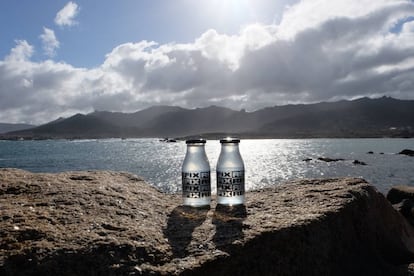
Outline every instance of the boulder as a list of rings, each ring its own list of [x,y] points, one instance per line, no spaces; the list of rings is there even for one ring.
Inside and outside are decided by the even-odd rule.
[[[278,275],[405,275],[412,270],[408,263],[413,262],[414,242],[414,231],[407,222],[375,188],[363,180],[354,178],[300,180],[246,193],[246,206],[220,207],[213,201],[210,209],[197,209],[181,206],[181,195],[163,194],[147,184],[140,178],[127,173],[102,171],[96,172],[67,172],[56,174],[36,174],[14,169],[0,169],[0,275]]]
[[[414,226],[414,187],[401,185],[399,186],[393,186],[387,194],[387,199],[392,203],[394,208],[402,214],[407,220],[410,224]]]
[[[391,203],[392,204],[396,204],[401,202],[405,199],[409,199],[414,200],[414,187],[410,186],[400,185],[396,185],[391,188],[388,192],[386,197]]]
[[[393,207],[403,215],[407,220],[410,224],[414,226],[414,200],[412,199],[403,199],[402,201],[398,203],[393,205]]]

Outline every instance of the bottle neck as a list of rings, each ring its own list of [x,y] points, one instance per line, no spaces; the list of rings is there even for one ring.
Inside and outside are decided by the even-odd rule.
[[[192,145],[187,145],[187,153],[204,153],[205,151],[205,149],[204,144],[190,144]]]
[[[231,170],[244,170],[244,164],[241,155],[240,155],[238,143],[222,143],[221,151],[219,157],[216,167],[217,171]]]
[[[239,144],[237,143],[223,143],[221,148],[222,152],[227,153],[238,153],[239,151]]]
[[[195,172],[204,171],[202,172],[210,171],[210,168],[207,156],[205,150],[204,144],[187,144],[187,151],[183,164],[183,168],[182,166],[183,171],[191,171]]]

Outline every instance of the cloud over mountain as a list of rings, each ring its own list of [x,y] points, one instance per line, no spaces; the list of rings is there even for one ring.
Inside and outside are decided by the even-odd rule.
[[[280,23],[271,25],[256,24],[245,26],[235,35],[221,34],[211,28],[190,43],[172,43],[160,44],[148,41],[131,42],[116,46],[106,57],[102,64],[94,68],[78,68],[63,62],[30,60],[34,49],[27,41],[20,41],[0,63],[0,121],[37,123],[76,112],[89,112],[93,110],[132,111],[153,105],[163,104],[187,107],[201,107],[213,104],[251,110],[278,104],[332,100],[362,96],[378,96],[385,95],[405,99],[414,99],[414,25],[413,21],[414,5],[412,1],[380,1],[304,0],[284,10]],[[80,8],[70,1],[58,14],[55,22],[60,25],[70,25]]]

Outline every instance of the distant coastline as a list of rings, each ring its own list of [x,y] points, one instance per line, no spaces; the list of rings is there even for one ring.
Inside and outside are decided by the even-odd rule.
[[[130,138],[166,138],[183,139],[203,136],[208,139],[216,139],[226,136],[236,136],[246,139],[275,139],[285,138],[289,139],[326,138],[414,138],[414,100],[402,100],[386,97],[376,99],[364,98],[351,101],[325,102],[313,104],[290,105],[269,107],[252,112],[239,111],[217,106],[212,106],[204,108],[188,109],[174,106],[156,106],[133,113],[128,113],[101,111],[96,111],[89,114],[77,114],[67,118],[61,118],[39,126],[0,134],[0,139],[13,140],[75,139]]]
[[[192,135],[180,137],[172,137],[172,139],[179,141],[183,141],[196,138],[203,138],[209,140],[218,140],[224,137],[237,137],[243,139],[258,139],[256,140],[265,139],[369,139],[373,138],[380,139],[391,139],[395,138],[402,139],[414,139],[414,134],[407,135],[404,133],[397,133],[388,133],[376,134],[374,133],[360,136],[356,135],[347,135],[343,136],[329,135],[313,135],[299,134],[295,135],[257,134],[231,134],[225,133],[221,134],[213,133],[209,133],[196,135]],[[76,140],[93,139],[97,140],[102,139],[120,139],[124,140],[131,139],[143,139],[145,138],[158,140],[165,139],[164,137],[130,136],[131,137],[118,136],[114,137],[110,136],[60,136],[56,137],[50,136],[20,136],[0,135],[0,140],[17,141],[29,141],[52,140]]]

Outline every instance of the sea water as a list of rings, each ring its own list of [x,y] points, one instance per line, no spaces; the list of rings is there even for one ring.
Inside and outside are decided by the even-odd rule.
[[[385,192],[393,185],[409,185],[414,186],[414,157],[396,154],[405,148],[414,149],[414,139],[385,139],[283,139],[243,140],[240,144],[240,151],[245,164],[245,180],[246,190],[266,187],[279,184],[292,179],[340,177],[362,177],[377,187],[380,191]],[[0,140],[0,168],[10,167],[23,169],[35,172],[54,172],[78,170],[103,170],[126,171],[141,176],[152,185],[165,192],[181,192],[181,166],[185,156],[186,148],[185,142],[169,143],[161,142],[157,139],[100,139],[98,140],[72,140],[12,141]],[[216,165],[220,150],[220,141],[209,140],[206,146],[207,155],[210,162],[212,190],[215,194],[216,172]],[[328,163],[317,160],[318,157],[343,158],[344,161],[332,162]],[[366,166],[352,164],[354,160],[365,162]],[[313,159],[310,161],[302,161],[307,158]],[[374,154],[367,154],[371,150]]]

